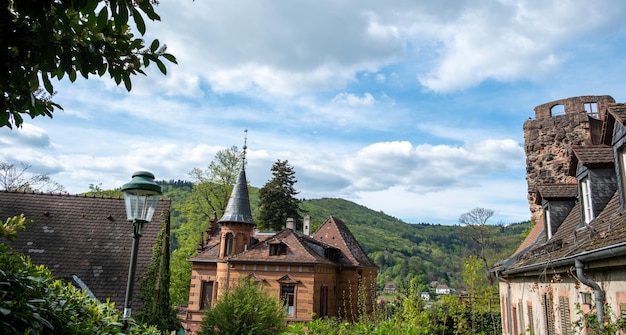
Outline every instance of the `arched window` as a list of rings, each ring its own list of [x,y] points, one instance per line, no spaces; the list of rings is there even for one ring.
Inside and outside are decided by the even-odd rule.
[[[228,233],[226,236],[225,255],[226,256],[232,255],[231,254],[233,250],[233,246],[234,240],[233,235],[232,233]]]

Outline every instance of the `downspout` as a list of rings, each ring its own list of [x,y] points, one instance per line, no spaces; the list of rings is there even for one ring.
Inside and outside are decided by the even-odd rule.
[[[499,276],[499,271],[496,270],[495,273],[497,279],[507,285],[507,302],[508,300],[507,309],[507,328],[509,332],[509,334],[512,334],[512,317],[511,312],[512,314],[511,305],[511,292],[510,283],[506,280],[503,278]],[[533,320],[529,320],[530,323]]]
[[[583,272],[584,264],[579,259],[575,259],[576,274],[579,281],[586,285],[590,287],[594,290],[594,300],[596,305],[597,317],[601,333],[604,329],[604,325],[603,321],[604,317],[604,293],[601,289],[599,285],[593,281],[585,277]]]

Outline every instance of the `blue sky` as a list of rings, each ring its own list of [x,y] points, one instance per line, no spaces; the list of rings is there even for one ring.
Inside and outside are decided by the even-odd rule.
[[[148,39],[159,38],[177,58],[179,65],[169,65],[167,77],[151,66],[146,77],[135,77],[130,94],[106,77],[57,83],[55,100],[65,108],[50,118],[29,119],[19,130],[0,129],[0,161],[30,163],[32,172],[48,174],[72,193],[85,192],[90,184],[99,184],[106,189],[122,186],[135,170],[151,170],[158,179],[189,179],[189,170],[207,167],[218,150],[243,145],[244,129],[248,130],[248,180],[259,188],[271,178],[270,168],[276,160],[288,160],[296,171],[297,189],[303,198],[340,197],[413,223],[457,224],[459,215],[477,206],[494,209],[493,224],[528,220],[522,126],[534,114],[533,107],[553,100],[582,95],[609,95],[624,103],[626,63],[625,3],[614,1],[494,1],[279,1],[275,0],[231,1],[161,0],[157,10],[163,20],[148,25]]]

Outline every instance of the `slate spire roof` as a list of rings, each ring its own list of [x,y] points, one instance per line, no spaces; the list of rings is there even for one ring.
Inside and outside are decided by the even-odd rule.
[[[245,171],[245,159],[246,147],[244,144],[244,149],[240,171],[224,213],[222,217],[218,222],[219,224],[228,222],[235,223],[245,223],[255,225],[252,217],[250,205],[249,195],[247,187],[247,181]]]

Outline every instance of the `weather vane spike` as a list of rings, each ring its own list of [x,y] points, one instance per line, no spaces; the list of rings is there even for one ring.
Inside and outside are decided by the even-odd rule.
[[[247,149],[247,134],[248,130],[246,128],[244,131],[245,134],[244,137],[243,155],[243,161],[245,162],[246,151]]]

